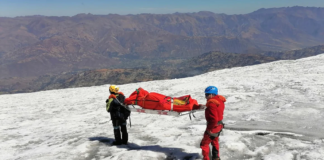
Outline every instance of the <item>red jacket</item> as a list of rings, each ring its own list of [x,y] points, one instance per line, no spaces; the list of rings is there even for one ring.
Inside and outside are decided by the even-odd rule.
[[[206,106],[208,106],[207,107],[205,111],[205,116],[207,123],[207,130],[211,131],[212,133],[216,133],[220,131],[222,129],[222,125],[219,125],[218,122],[222,120],[223,120],[223,115],[225,107],[224,101],[225,103],[226,101],[225,97],[224,97],[220,95],[217,95],[212,98],[208,99]]]

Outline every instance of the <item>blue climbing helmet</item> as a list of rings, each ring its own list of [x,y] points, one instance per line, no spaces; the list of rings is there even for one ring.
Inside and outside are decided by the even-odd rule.
[[[213,94],[218,95],[218,88],[214,86],[208,86],[205,90],[205,94]]]

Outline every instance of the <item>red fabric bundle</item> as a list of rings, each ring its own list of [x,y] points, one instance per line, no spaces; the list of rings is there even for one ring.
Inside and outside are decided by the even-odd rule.
[[[198,108],[198,102],[194,99],[192,99],[190,95],[186,95],[181,97],[174,97],[174,98],[157,93],[153,92],[150,93],[142,88],[138,88],[137,90],[132,93],[129,97],[125,99],[124,103],[128,105],[136,105],[140,106],[145,109],[160,110],[170,110],[179,112],[190,111],[194,108]]]

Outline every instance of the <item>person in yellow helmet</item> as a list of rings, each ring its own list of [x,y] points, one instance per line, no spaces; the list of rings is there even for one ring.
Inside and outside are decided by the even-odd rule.
[[[108,99],[106,101],[106,109],[110,114],[112,122],[114,129],[114,133],[115,141],[111,144],[116,145],[128,144],[128,134],[126,125],[126,121],[129,115],[130,115],[130,111],[129,111],[122,106],[124,102],[125,98],[125,97],[122,92],[119,92],[119,88],[115,85],[111,85],[109,88],[110,95]]]

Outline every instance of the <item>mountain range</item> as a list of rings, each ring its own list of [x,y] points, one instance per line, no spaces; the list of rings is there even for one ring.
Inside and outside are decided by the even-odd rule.
[[[217,14],[205,11],[193,13],[155,14],[121,15],[112,14],[104,15],[80,14],[70,17],[29,16],[12,18],[0,17],[0,77],[1,85],[8,89],[1,90],[12,92],[16,90],[14,86],[33,86],[40,82],[38,89],[45,89],[53,83],[53,77],[62,77],[71,76],[71,73],[104,73],[101,71],[124,72],[137,72],[145,75],[136,75],[137,79],[127,78],[115,82],[133,82],[154,79],[177,78],[213,70],[223,66],[223,68],[242,65],[247,65],[281,59],[292,59],[297,58],[292,56],[283,57],[282,51],[294,50],[324,44],[324,8],[308,7],[286,7],[280,8],[260,9],[249,14],[235,15]],[[213,64],[214,68],[204,67],[199,68],[197,62],[207,54],[217,52],[219,57],[225,58],[224,63]],[[249,63],[241,62],[240,57],[235,54],[240,54],[251,59]],[[65,86],[69,84],[64,77],[59,86]],[[231,61],[225,59],[232,56]],[[196,68],[188,64],[195,64]],[[35,77],[40,80],[35,82]],[[35,90],[30,87],[29,91]]]

